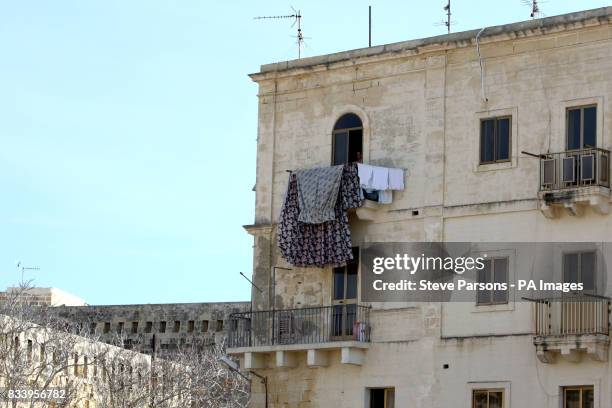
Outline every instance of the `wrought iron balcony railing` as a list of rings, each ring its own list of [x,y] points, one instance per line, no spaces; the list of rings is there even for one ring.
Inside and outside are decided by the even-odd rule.
[[[228,348],[300,344],[311,344],[350,340],[362,342],[369,342],[370,336],[369,313],[370,307],[354,304],[338,305],[292,309],[259,311],[235,313],[230,316],[230,325],[228,335]]]
[[[599,148],[586,148],[584,149],[567,151],[563,152],[544,154],[540,155],[540,191],[552,191],[574,189],[578,187],[589,186],[597,186],[610,187],[610,151]]]
[[[604,297],[587,295],[567,296],[535,300],[535,332],[536,336],[594,335],[598,334],[609,335],[610,300]]]

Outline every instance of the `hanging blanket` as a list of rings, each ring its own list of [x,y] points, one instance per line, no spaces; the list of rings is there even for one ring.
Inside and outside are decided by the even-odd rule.
[[[318,224],[336,219],[334,210],[337,199],[343,171],[343,165],[326,167],[295,171],[297,184],[299,212],[298,220],[303,223]]]
[[[295,266],[310,266],[323,267],[329,265],[337,266],[342,265],[353,258],[352,251],[352,246],[346,210],[359,207],[361,203],[359,180],[355,163],[343,166],[340,183],[333,211],[334,219],[316,224],[304,223],[299,220],[300,214],[298,183],[296,175],[291,174],[289,183],[279,220],[278,233],[278,245],[282,255],[289,263]]]

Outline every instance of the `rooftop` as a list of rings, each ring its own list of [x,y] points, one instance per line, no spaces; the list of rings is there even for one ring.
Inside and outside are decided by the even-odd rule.
[[[327,67],[332,64],[388,54],[417,53],[426,48],[451,48],[471,46],[475,43],[476,35],[482,30],[480,29],[466,31],[406,41],[357,49],[317,56],[262,65],[259,72],[250,75],[255,80],[262,79],[269,73],[278,73],[298,69],[311,69],[318,66]],[[510,36],[516,38],[574,29],[589,25],[606,24],[612,21],[612,6],[537,19],[496,26],[485,27],[479,38],[484,39],[500,36]]]

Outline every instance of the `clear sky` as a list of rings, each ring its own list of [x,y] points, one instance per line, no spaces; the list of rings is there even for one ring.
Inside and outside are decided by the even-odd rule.
[[[252,20],[257,15],[289,14],[292,6],[301,10],[307,45],[303,54],[311,56],[367,46],[367,5],[373,5],[373,44],[380,44],[443,34],[445,27],[434,24],[443,19],[445,1],[282,1],[129,0],[97,0],[18,1],[0,0],[0,290],[19,279],[14,263],[16,259],[42,270],[25,275],[39,286],[54,286],[73,293],[95,304],[249,300],[250,286],[238,273],[250,274],[252,265],[252,239],[241,227],[253,221],[257,116],[257,86],[246,76],[263,64],[297,57],[290,20],[268,21]],[[453,1],[454,32],[529,19],[529,8],[520,0],[488,1]],[[571,1],[549,0],[540,3],[545,16],[605,6],[606,2],[591,0]]]

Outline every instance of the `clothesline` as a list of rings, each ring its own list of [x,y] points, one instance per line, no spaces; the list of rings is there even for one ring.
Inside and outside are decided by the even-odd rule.
[[[288,173],[292,173],[296,171],[297,170],[293,170],[288,169],[284,170]],[[407,171],[407,168],[397,167],[394,168],[402,170]],[[352,162],[355,163],[357,162]]]

